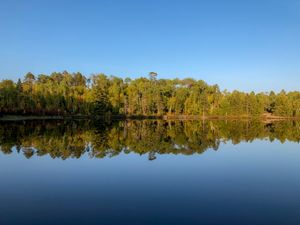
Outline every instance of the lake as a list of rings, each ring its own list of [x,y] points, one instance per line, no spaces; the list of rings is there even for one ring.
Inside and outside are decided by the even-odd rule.
[[[270,224],[300,224],[300,121],[284,121],[272,122],[227,120],[205,121],[186,121],[136,120],[109,122],[83,121],[34,121],[0,122],[0,224],[9,225],[21,224],[36,225],[119,224],[144,224],[148,225],[171,224],[237,225]]]

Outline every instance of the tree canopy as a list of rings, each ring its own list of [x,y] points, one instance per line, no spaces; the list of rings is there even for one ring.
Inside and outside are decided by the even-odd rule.
[[[70,73],[66,71],[62,72],[53,72],[51,75],[27,73],[22,80],[20,79],[16,82],[9,80],[2,80],[0,83],[0,115],[98,115],[113,114],[150,116],[177,115],[218,116],[249,116],[254,117],[261,116],[265,114],[277,116],[294,117],[300,116],[300,92],[296,91],[292,92],[285,92],[284,90],[277,94],[273,92],[254,93],[254,92],[247,93],[235,90],[231,92],[226,91],[221,91],[217,85],[210,85],[202,80],[195,80],[190,78],[184,79],[157,79],[157,72],[149,72],[149,78],[142,77],[135,79],[128,78],[124,79],[114,76],[108,76],[104,74],[95,74],[90,77],[87,77],[80,73]]]

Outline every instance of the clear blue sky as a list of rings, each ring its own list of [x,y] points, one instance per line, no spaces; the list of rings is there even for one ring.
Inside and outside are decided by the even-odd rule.
[[[156,71],[160,78],[190,77],[204,80],[211,84],[216,83],[223,89],[233,89],[261,91],[276,90],[300,90],[300,0],[251,0],[247,1],[233,0],[180,1],[172,0],[107,0],[103,1],[25,0],[0,0],[0,79],[17,79],[29,71],[36,74],[67,70],[71,72],[79,71],[87,75],[98,72],[125,77],[136,77],[145,76],[151,71]]]

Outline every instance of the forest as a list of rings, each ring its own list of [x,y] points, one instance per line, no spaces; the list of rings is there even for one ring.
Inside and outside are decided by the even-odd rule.
[[[291,117],[300,117],[300,92],[297,91],[289,92],[282,91],[278,93],[272,91],[268,92],[257,93],[253,92],[247,93],[235,90],[231,92],[225,90],[221,91],[218,85],[210,85],[202,80],[197,80],[189,78],[183,79],[158,79],[156,72],[150,72],[147,78],[143,77],[135,79],[128,78],[124,79],[114,76],[108,76],[104,74],[97,74],[87,77],[80,73],[70,73],[66,71],[62,72],[54,72],[49,75],[42,74],[36,75],[29,72],[24,77],[16,82],[9,80],[2,80],[0,83],[0,116],[11,115],[59,116],[70,115],[87,115],[91,116],[100,115],[151,116],[161,116],[168,115],[172,116],[181,115],[194,115],[204,117],[214,116],[225,117],[258,117],[266,115],[272,116]]]

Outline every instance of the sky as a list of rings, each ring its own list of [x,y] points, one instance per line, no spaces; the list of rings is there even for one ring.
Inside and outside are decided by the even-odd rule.
[[[176,0],[74,0],[0,0],[0,79],[20,79],[29,71],[35,74],[49,74],[55,71],[81,72],[86,75],[102,72],[109,75],[135,78],[148,75],[150,71],[158,72],[158,78],[184,78],[189,77],[203,80],[210,84],[218,84],[222,90],[263,91],[300,90],[300,0],[203,0]]]

